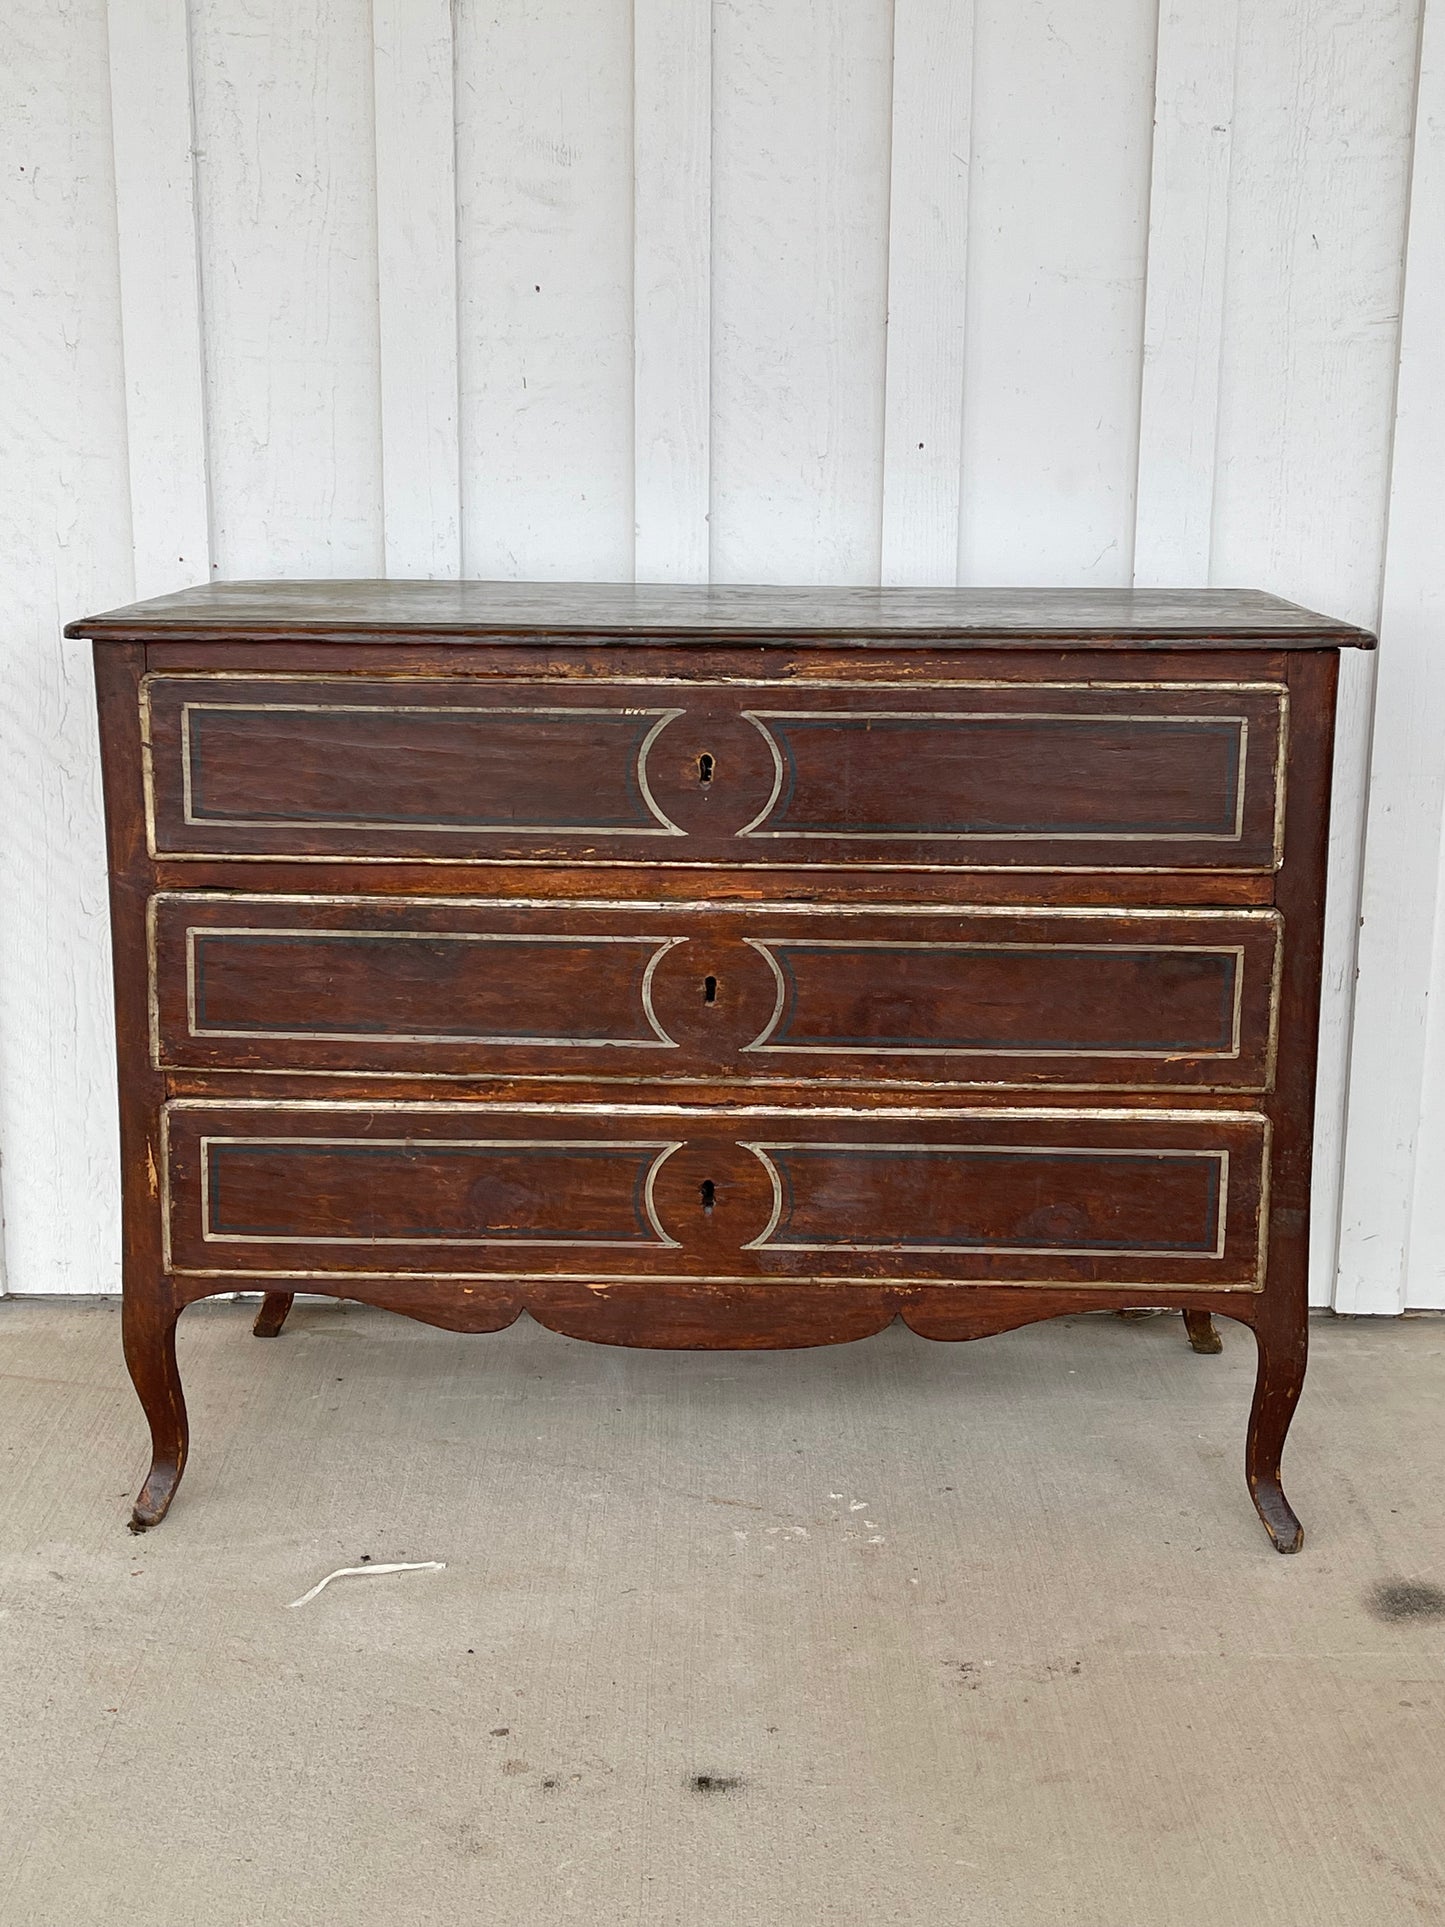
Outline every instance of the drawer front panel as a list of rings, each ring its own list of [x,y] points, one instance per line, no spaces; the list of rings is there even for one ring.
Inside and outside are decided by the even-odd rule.
[[[1154,1258],[1186,1254],[1218,1258],[1226,1238],[1221,1199],[1226,1158],[1219,1152],[1089,1149],[889,1143],[796,1143],[755,1143],[778,1187],[778,1217],[763,1246],[778,1251],[912,1251],[1068,1255],[1108,1254]]]
[[[658,1239],[641,1210],[651,1169],[667,1148],[658,1142],[608,1144],[562,1139],[441,1143],[337,1136],[316,1143],[219,1137],[207,1140],[201,1151],[204,1236],[223,1243],[256,1242],[270,1247],[338,1244],[515,1246],[528,1249],[658,1245]]]
[[[167,1107],[164,1153],[171,1268],[220,1275],[426,1274],[498,1278],[796,1280],[1160,1284],[1248,1290],[1260,1285],[1260,1230],[1267,1123],[1240,1113],[1000,1111],[917,1114],[638,1111],[620,1116],[559,1107],[218,1105],[184,1101]]]
[[[1093,1088],[1265,1089],[1270,1079],[1280,925],[1274,912],[1007,911],[775,906],[577,904],[359,897],[350,899],[171,893],[153,902],[155,1059],[162,1068],[583,1078],[959,1085],[1031,1083]]]
[[[339,860],[625,863],[802,869],[849,867],[1270,870],[1279,858],[1285,692],[1261,685],[949,685],[930,688],[612,683],[590,685],[300,678],[282,681],[157,675],[146,679],[153,849],[160,855],[297,856]]]

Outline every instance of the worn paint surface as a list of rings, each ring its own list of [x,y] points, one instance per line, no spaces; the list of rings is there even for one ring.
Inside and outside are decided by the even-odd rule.
[[[1112,0],[1084,16],[1059,0],[909,0],[779,11],[741,0],[699,10],[548,1],[526,10],[20,0],[8,11],[0,217],[7,225],[5,444],[22,479],[0,507],[0,717],[8,814],[0,827],[0,1151],[10,1290],[89,1291],[117,1279],[108,992],[91,699],[82,649],[57,629],[66,616],[215,574],[444,574],[658,579],[1252,582],[1371,625],[1379,615],[1421,0],[1293,0],[1269,10]],[[1334,1274],[1334,1194],[1343,1118],[1372,668],[1346,664],[1318,1144],[1317,1298]],[[1366,1077],[1395,1030],[1396,976],[1431,983],[1435,874],[1409,872],[1426,902],[1400,939],[1367,948]],[[1427,521],[1420,433],[1406,434],[1397,477],[1394,607],[1413,622]],[[1387,1310],[1402,1301],[1405,1235],[1353,1237],[1351,1304]],[[1438,136],[1414,144],[1417,339],[1429,338]],[[1365,1095],[1371,1134],[1414,1169],[1422,1097],[1418,1073]],[[1392,1195],[1395,1228],[1412,1220],[1418,1291],[1445,1298],[1445,1234],[1428,1202]],[[1414,743],[1409,689],[1384,709],[1377,774],[1398,747],[1430,767],[1443,753]],[[1414,370],[1405,394],[1425,422],[1439,377]],[[1427,0],[1426,82],[1442,0]],[[1382,831],[1382,883],[1405,861]]]

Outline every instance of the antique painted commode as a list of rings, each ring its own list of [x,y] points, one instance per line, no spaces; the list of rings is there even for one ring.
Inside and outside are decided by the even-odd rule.
[[[797,1346],[862,1338],[897,1317],[932,1339],[968,1339],[1067,1312],[1150,1304],[1244,1321],[1258,1340],[1258,1378],[1246,1443],[1247,1482],[1275,1546],[1293,1552],[1302,1532],[1280,1486],[1280,1456],[1305,1369],[1311,1131],[1337,651],[1370,635],[1256,592],[833,590],[302,581],[211,585],[71,624],[95,645],[111,875],[123,1157],[125,1350],[155,1448],[133,1524],[155,1525],[176,1493],[188,1440],[173,1334],[182,1307],[208,1294],[263,1289],[262,1331],[276,1331],[296,1289],[355,1298],[459,1330],[498,1330],[522,1311],[575,1337],[649,1346]]]

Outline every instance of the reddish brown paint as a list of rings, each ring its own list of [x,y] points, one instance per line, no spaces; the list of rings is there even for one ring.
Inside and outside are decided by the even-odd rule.
[[[758,1087],[816,1081],[853,1088],[1040,1084],[1104,1090],[1263,1090],[1271,1073],[1271,1005],[1280,934],[1277,916],[1014,913],[697,903],[647,908],[383,898],[268,897],[254,890],[243,895],[188,892],[158,896],[154,908],[159,1063],[166,1069],[472,1075],[579,1079],[623,1086],[725,1078]]]
[[[1311,1119],[1336,654],[1363,633],[1254,594],[606,590],[505,585],[220,585],[71,625],[95,639],[109,840],[121,1082],[126,1356],[152,1430],[153,1462],[133,1523],[163,1517],[185,1465],[186,1423],[173,1335],[183,1305],[251,1282],[267,1288],[257,1331],[279,1332],[296,1289],[337,1291],[460,1330],[499,1329],[525,1309],[555,1329],[607,1342],[669,1346],[815,1345],[864,1336],[898,1316],[929,1338],[970,1338],[1074,1310],[1175,1305],[1203,1350],[1216,1313],[1251,1325],[1260,1355],[1245,1467],[1260,1514],[1281,1551],[1300,1543],[1278,1464],[1304,1372]],[[1132,914],[1091,920],[1064,914],[1084,905]]]

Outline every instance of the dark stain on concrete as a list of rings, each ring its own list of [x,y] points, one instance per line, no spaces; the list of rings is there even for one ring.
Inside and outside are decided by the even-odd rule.
[[[703,1772],[690,1776],[687,1784],[692,1791],[702,1794],[727,1793],[738,1789],[744,1784],[742,1776]]]
[[[1445,1620],[1445,1588],[1427,1582],[1410,1580],[1383,1581],[1367,1596],[1366,1605],[1375,1617],[1388,1623],[1421,1623]]]

